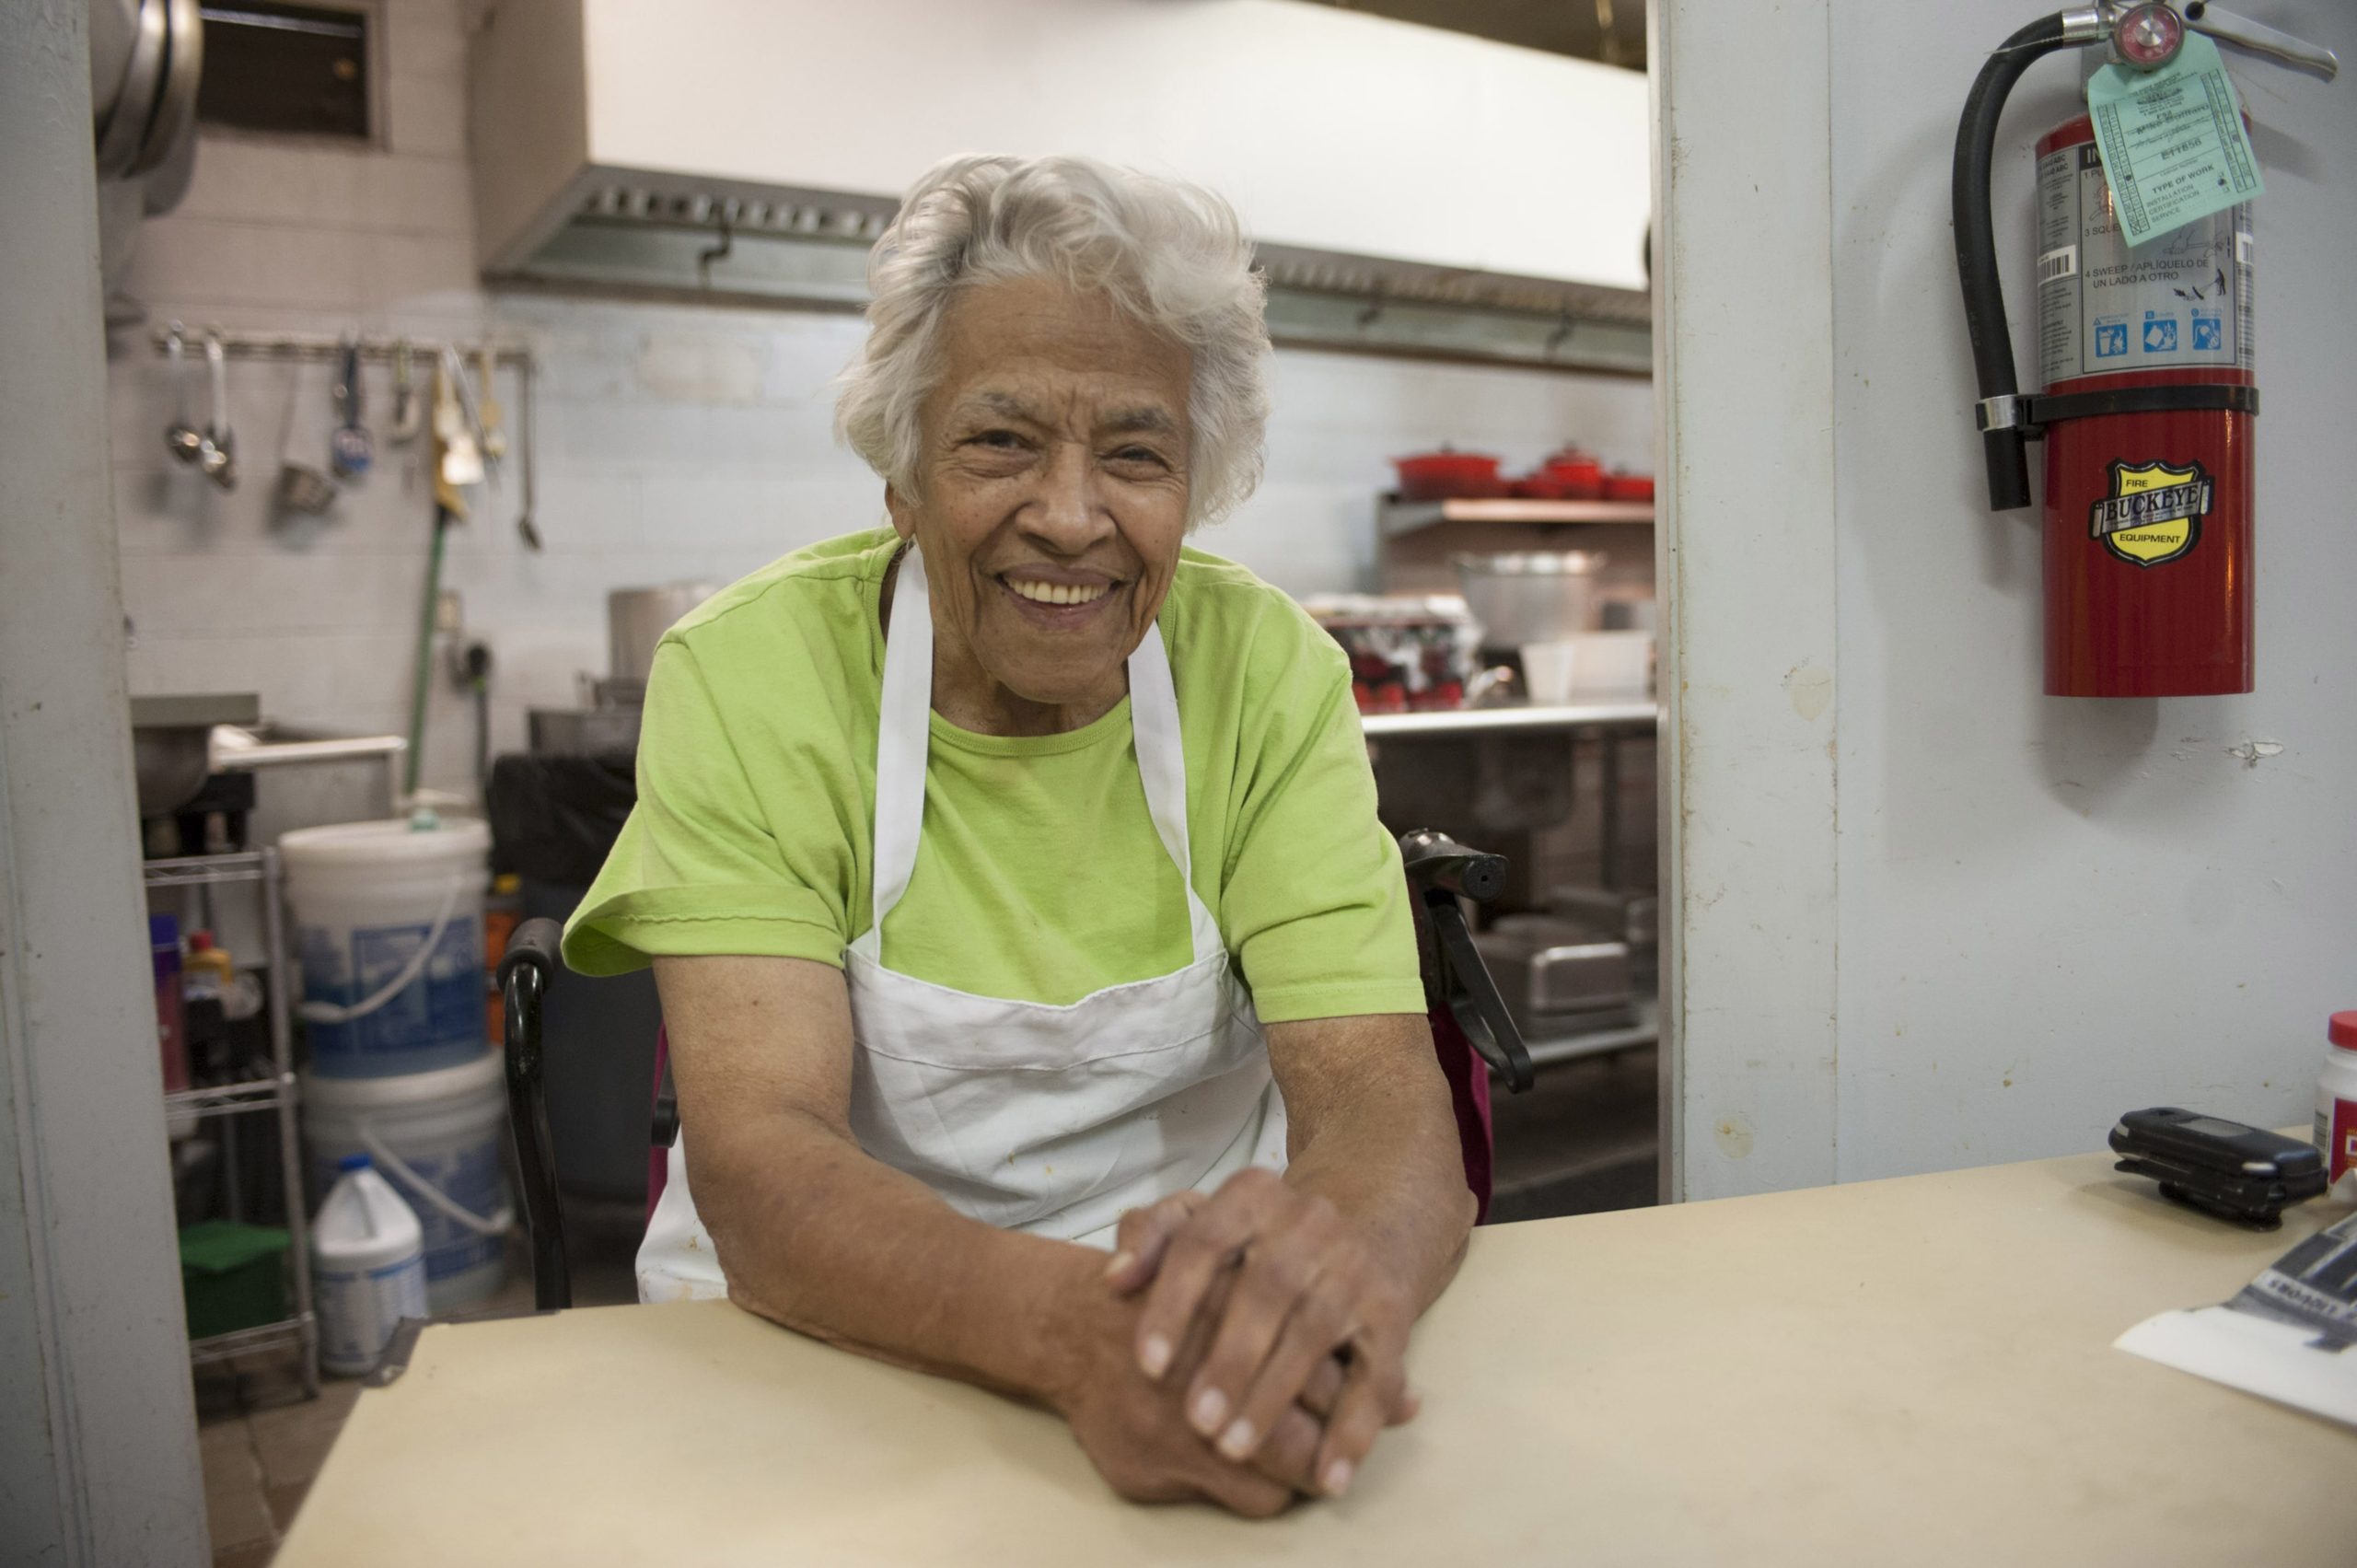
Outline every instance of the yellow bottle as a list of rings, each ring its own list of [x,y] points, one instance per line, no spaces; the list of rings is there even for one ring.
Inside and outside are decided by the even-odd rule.
[[[192,934],[184,964],[184,986],[193,994],[226,996],[231,989],[236,971],[232,957],[226,949],[217,947],[209,932],[199,931]]]

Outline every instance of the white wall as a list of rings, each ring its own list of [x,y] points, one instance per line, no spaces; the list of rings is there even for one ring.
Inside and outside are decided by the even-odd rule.
[[[2305,1121],[2327,1013],[2357,999],[2357,646],[2349,597],[2357,571],[2347,479],[2347,413],[2357,389],[2357,317],[2347,307],[2357,227],[2357,93],[2233,55],[2269,188],[2259,202],[2258,495],[2258,691],[2247,697],[2093,703],[2040,696],[2038,535],[2031,513],[1992,518],[1976,501],[1970,380],[1945,219],[1953,113],[1979,61],[1958,49],[1939,61],[1936,93],[1909,84],[1928,41],[1885,6],[1840,0],[1831,34],[1842,720],[1842,1170],[1850,1176],[1935,1167],[2094,1144],[2118,1110],[2157,1102],[2189,1103],[2270,1125]],[[2033,139],[2080,110],[2074,61],[2037,66],[2017,98],[1999,168],[2000,242],[2016,323],[2026,322]],[[2340,0],[2279,0],[2252,13],[2357,60],[2357,12]],[[1947,8],[1948,36],[1996,41],[2020,20],[2016,7],[1981,0]],[[2285,749],[2254,766],[2235,751],[2256,738]],[[2037,363],[2027,328],[2014,333],[2024,366]]]
[[[1791,823],[1813,882],[1832,874],[1832,901],[1784,900],[1780,845],[1686,832],[1686,931],[1710,933],[1697,889],[1768,918],[1770,942],[1803,945],[1835,974],[1830,1018],[1688,1016],[1678,1103],[1685,1190],[1698,1194],[1787,1184],[1798,1175],[1856,1179],[2096,1147],[2119,1110],[2176,1101],[2277,1126],[2305,1121],[2326,1014],[2357,997],[2357,666],[2348,600],[2357,553],[2346,497],[2346,415],[2357,388],[2357,317],[2344,308],[2357,217],[2357,93],[2235,60],[2269,187],[2259,203],[2258,691],[2249,697],[2091,703],[2041,695],[2037,515],[1986,512],[1948,215],[1948,168],[1956,113],[1981,56],[2027,15],[1998,0],[1957,0],[1930,34],[1910,7],[1824,0],[1792,20],[1811,70],[1794,78],[1683,77],[1673,51],[1666,91],[1683,133],[1674,168],[1695,195],[1800,168],[1825,196],[1738,226],[1688,228],[1685,241],[1721,266],[1771,262],[1789,282],[1796,324],[1736,320],[1716,297],[1673,297],[1669,308],[1724,373],[1817,344],[1814,312],[1830,306],[1833,378],[1777,383],[1832,444],[1830,504],[1782,512],[1792,551],[1833,552],[1832,601],[1688,626],[1685,645],[1724,671],[1755,659],[1751,722],[1769,725],[1786,653],[1761,634],[1770,623],[1839,648],[1817,735],[1834,745],[1832,774],[1749,824]],[[1998,159],[1999,243],[2017,329],[2026,319],[2032,141],[2073,110],[2075,64],[2049,59],[2017,90]],[[1671,390],[1687,608],[1724,574],[1706,547],[1743,527],[1708,487],[1731,448]],[[2285,0],[2264,19],[2357,57],[2357,14],[2332,0]],[[1773,1081],[1802,1087],[1743,1140],[1715,1136]],[[1689,788],[1732,788],[1747,758],[1689,757]],[[1676,0],[1662,6],[1673,45],[1708,20]],[[1755,472],[1769,489],[1815,478],[1797,458]],[[2236,751],[2255,739],[2284,748],[2253,765]]]
[[[457,0],[390,0],[389,148],[366,152],[207,135],[187,204],[145,226],[130,285],[155,317],[244,327],[469,332],[486,320],[530,336],[541,350],[539,521],[548,552],[529,555],[517,540],[515,469],[451,541],[445,582],[460,592],[469,630],[495,649],[494,749],[522,745],[525,707],[575,702],[575,671],[605,671],[604,597],[609,588],[698,576],[730,579],[797,545],[882,520],[879,482],[831,440],[830,383],[860,340],[856,318],[591,302],[532,295],[485,298],[475,286],[461,84],[465,41]],[[329,521],[297,535],[273,533],[267,505],[289,372],[283,365],[232,367],[245,482],[224,495],[163,452],[171,398],[164,361],[126,335],[111,367],[112,424],[134,691],[258,690],[273,718],[371,731],[404,728],[430,517],[424,486],[380,440],[390,397],[382,370],[369,383],[380,466]],[[1444,439],[1528,462],[1569,436],[1635,467],[1650,462],[1652,396],[1639,381],[1287,352],[1277,356],[1268,482],[1248,508],[1199,540],[1297,592],[1357,587],[1372,561],[1373,496],[1390,476],[1386,458]],[[457,691],[435,691],[425,782],[470,789],[471,717]],[[326,442],[328,371],[307,370],[296,441],[315,463]]]

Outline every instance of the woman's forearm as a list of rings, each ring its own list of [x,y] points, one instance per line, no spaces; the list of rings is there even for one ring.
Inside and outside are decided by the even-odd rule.
[[[1384,1015],[1270,1026],[1272,1053],[1280,1062],[1295,1134],[1286,1183],[1324,1197],[1357,1225],[1410,1290],[1419,1315],[1445,1290],[1463,1259],[1477,1206],[1465,1182],[1461,1151],[1446,1084],[1432,1051],[1428,1028],[1422,1016]]]
[[[1103,1266],[1095,1253],[1073,1244],[996,1228],[953,1212],[919,1181],[870,1157],[840,1131],[799,1111],[785,1111],[734,1125],[723,1138],[699,1137],[693,1145],[691,1181],[700,1215],[712,1234],[737,1304],[791,1329],[870,1356],[1034,1400],[1051,1400],[1070,1375],[1062,1319]]]
[[[655,961],[690,1148],[689,1179],[699,1216],[713,1236],[733,1300],[778,1323],[865,1353],[1031,1398],[1051,1398],[1066,1370],[1058,1361],[1060,1311],[1104,1294],[1075,1287],[1099,1266],[1086,1249],[1000,1230],[958,1214],[921,1182],[865,1155],[848,1127],[853,1050],[847,993],[838,970],[797,959],[706,955]]]

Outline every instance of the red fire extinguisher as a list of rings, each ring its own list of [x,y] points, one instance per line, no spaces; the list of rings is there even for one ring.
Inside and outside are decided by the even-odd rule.
[[[1981,401],[1976,405],[1993,511],[2029,505],[2026,441],[2044,439],[2045,691],[2053,696],[2142,697],[2250,692],[2253,689],[2253,426],[2259,404],[2253,362],[2253,247],[2247,202],[2171,231],[2131,250],[2085,114],[2052,129],[2038,142],[2037,232],[2040,392],[2020,393],[1993,244],[1989,192],[1994,134],[2007,94],[2033,60],[2060,50],[2104,45],[2113,64],[2151,72],[2176,59],[2189,29],[2330,79],[2338,70],[2332,52],[2195,0],[2111,1],[2044,17],[2014,33],[1982,66],[1957,130],[1952,192],[1958,266]]]

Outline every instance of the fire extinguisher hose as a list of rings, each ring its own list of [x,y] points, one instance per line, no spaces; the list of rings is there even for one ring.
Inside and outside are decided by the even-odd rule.
[[[2037,59],[2078,41],[2067,36],[2065,16],[2058,13],[2031,23],[2012,35],[1985,62],[1968,98],[1958,126],[1953,167],[1952,203],[1958,272],[1981,400],[2014,397],[2020,391],[1995,249],[1990,194],[1995,132],[2011,88]],[[1982,430],[1991,509],[2003,511],[2026,507],[2031,502],[2023,425],[2014,423]]]

